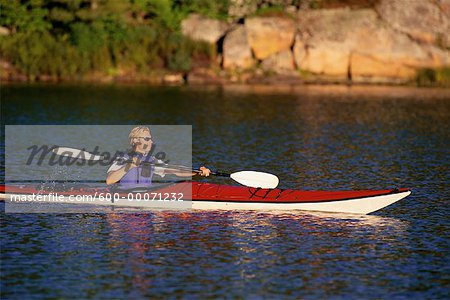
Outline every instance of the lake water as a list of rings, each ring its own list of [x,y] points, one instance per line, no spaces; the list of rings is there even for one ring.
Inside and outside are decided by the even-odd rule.
[[[235,298],[258,299],[291,298],[320,299],[328,298],[381,299],[444,299],[450,296],[450,208],[449,201],[450,163],[450,90],[399,87],[331,86],[279,87],[255,86],[201,87],[177,87],[61,85],[6,85],[1,88],[2,123],[12,125],[59,124],[147,124],[193,125],[193,164],[227,171],[252,169],[270,172],[279,175],[280,187],[311,190],[378,189],[397,187],[412,187],[413,194],[400,202],[367,216],[300,212],[296,213],[237,211],[216,211],[68,214],[1,214],[1,231],[1,299],[54,298],[141,298],[158,297],[181,298]],[[228,179],[211,178],[202,180],[231,185]]]

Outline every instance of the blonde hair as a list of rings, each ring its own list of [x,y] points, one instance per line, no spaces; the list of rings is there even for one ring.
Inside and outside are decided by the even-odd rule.
[[[133,138],[135,138],[139,136],[138,134],[143,131],[149,131],[147,132],[151,133],[150,129],[148,127],[144,126],[138,126],[134,128],[133,128],[130,133],[129,136],[129,141],[130,145],[133,145]]]

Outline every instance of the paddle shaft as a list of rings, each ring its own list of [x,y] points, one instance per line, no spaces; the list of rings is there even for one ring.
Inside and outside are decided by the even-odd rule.
[[[171,169],[183,171],[198,173],[202,173],[202,170],[189,168],[185,166],[176,165],[172,165],[161,163],[144,162],[140,162],[139,165],[147,165],[160,167],[168,169]],[[215,171],[217,172],[211,172],[210,175],[222,177],[230,177],[231,175],[230,173]],[[134,161],[129,160],[122,162],[125,163],[131,163]]]

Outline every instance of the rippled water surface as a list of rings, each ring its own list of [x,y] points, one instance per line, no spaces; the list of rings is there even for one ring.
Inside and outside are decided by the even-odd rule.
[[[122,213],[118,211],[92,214],[1,214],[1,297],[7,299],[50,298],[134,298],[155,297],[202,298],[206,297],[263,299],[290,298],[447,299],[450,292],[449,231],[450,94],[448,90],[381,87],[308,86],[299,88],[281,87],[223,87],[69,86],[14,86],[2,86],[2,123],[7,124],[187,124],[193,125],[193,162],[224,170],[255,169],[279,174],[281,187],[312,190],[361,189],[379,189],[391,187],[410,187],[414,192],[408,198],[368,216],[300,212],[294,213],[239,211],[210,211]],[[211,178],[207,181],[231,184],[225,179]]]

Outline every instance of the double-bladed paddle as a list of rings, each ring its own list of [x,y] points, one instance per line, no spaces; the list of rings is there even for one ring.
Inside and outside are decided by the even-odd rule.
[[[235,181],[245,186],[256,188],[272,189],[277,187],[279,183],[279,180],[277,176],[269,173],[254,171],[240,171],[232,173],[222,172],[211,172],[210,175],[225,177],[229,177]],[[83,150],[67,147],[56,147],[51,150],[57,155],[62,156],[90,161],[100,161],[105,159],[105,157]],[[197,173],[201,173],[203,171],[196,169],[192,169],[185,166],[175,165],[171,165],[163,163],[140,162],[143,163],[148,164],[168,169],[172,169],[185,171],[189,171]],[[124,161],[125,164],[128,161]]]

